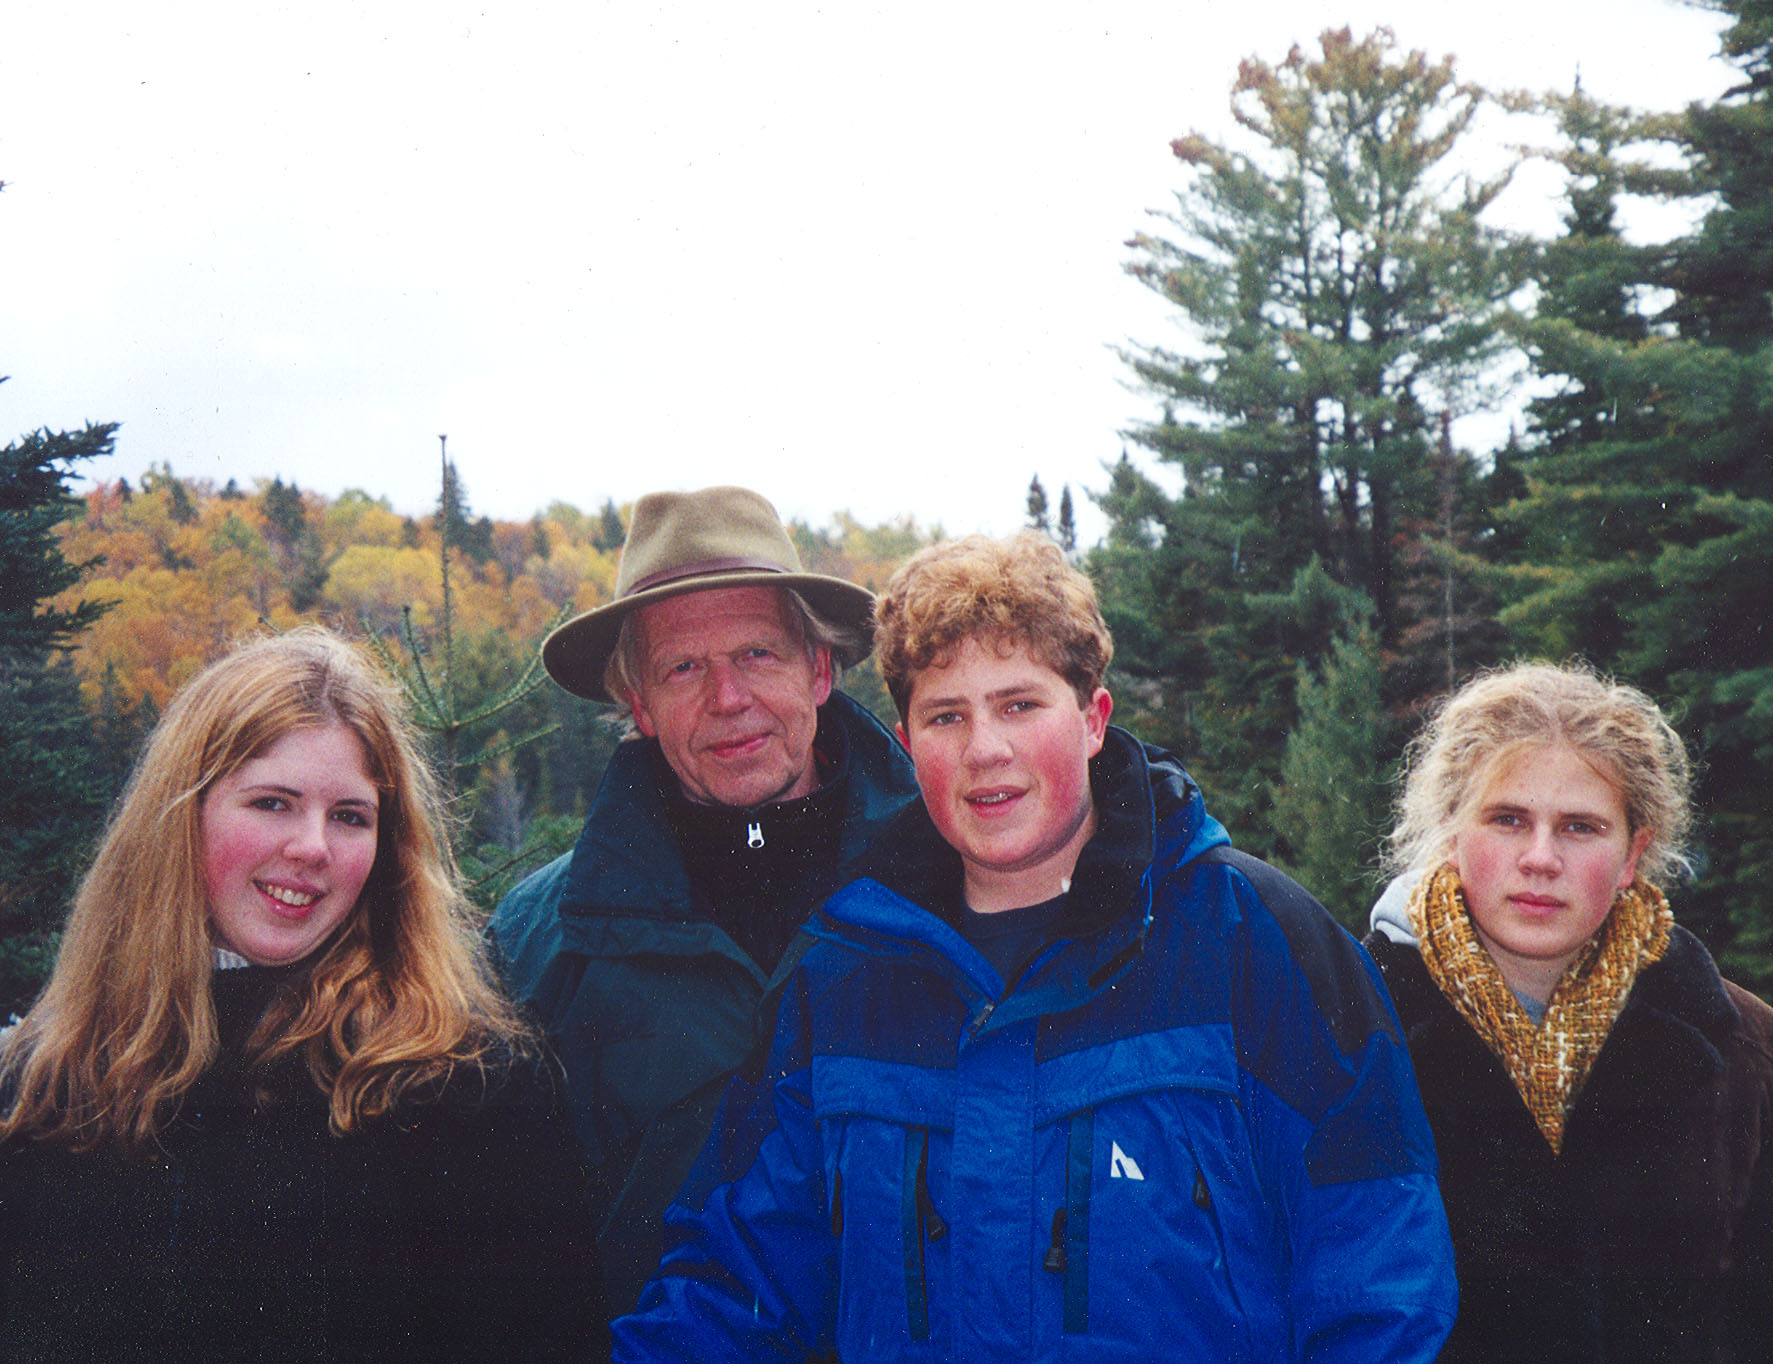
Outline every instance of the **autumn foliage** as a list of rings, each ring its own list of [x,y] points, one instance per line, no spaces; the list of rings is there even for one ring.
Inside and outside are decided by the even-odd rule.
[[[275,481],[246,496],[161,472],[133,491],[123,482],[101,483],[85,497],[85,514],[64,524],[63,551],[73,562],[101,559],[75,593],[113,606],[81,639],[74,655],[90,703],[107,684],[125,708],[145,700],[158,710],[180,685],[242,634],[262,623],[278,629],[316,618],[352,635],[368,627],[392,636],[409,604],[421,633],[435,627],[441,606],[438,532],[435,519],[402,517],[384,501],[354,490],[332,500]],[[456,632],[468,637],[495,633],[532,643],[563,604],[584,610],[609,597],[616,556],[591,544],[592,520],[563,503],[523,524],[492,526],[492,553],[480,561],[454,553]],[[266,509],[293,492],[300,518],[273,522]],[[304,583],[313,599],[302,602]]]

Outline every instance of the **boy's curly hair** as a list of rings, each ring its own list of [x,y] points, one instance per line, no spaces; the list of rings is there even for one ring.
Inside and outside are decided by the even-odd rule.
[[[970,638],[1003,646],[1021,645],[1067,681],[1083,706],[1100,686],[1114,648],[1089,578],[1068,563],[1056,543],[1034,532],[1025,531],[1001,541],[978,534],[925,547],[897,570],[875,605],[875,650],[879,671],[903,721],[917,672],[950,662],[959,646]]]

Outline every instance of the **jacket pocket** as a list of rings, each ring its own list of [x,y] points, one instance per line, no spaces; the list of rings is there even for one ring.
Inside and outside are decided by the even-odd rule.
[[[830,1225],[838,1241],[838,1342],[870,1341],[880,1351],[896,1341],[915,1347],[914,1355],[937,1349],[946,1262],[935,1250],[948,1236],[947,1218],[932,1187],[932,1145],[947,1141],[946,1114],[952,1113],[952,1078],[944,1073],[920,1073],[896,1067],[891,1074],[849,1058],[817,1058],[813,1073],[814,1109],[820,1127]]]
[[[1272,1214],[1254,1177],[1249,1131],[1238,1108],[1228,1034],[1222,1028],[1194,1027],[1121,1038],[1053,1057],[1042,1065],[1037,1103],[1042,1230],[1049,1238],[1041,1265],[1054,1276],[1041,1314],[1081,1358],[1141,1358],[1160,1347],[1166,1357],[1228,1361],[1269,1357],[1274,1330],[1253,1336],[1252,1325],[1277,1315]]]
[[[1176,1357],[1242,1360],[1261,1356],[1252,1329],[1251,1302],[1262,1302],[1274,1265],[1254,1263],[1246,1251],[1252,1238],[1265,1242],[1270,1215],[1252,1181],[1235,1173],[1248,1165],[1234,1156],[1227,1142],[1241,1126],[1226,1095],[1172,1089],[1119,1099],[1095,1109],[1090,1121],[1087,1163],[1068,1160],[1067,1223],[1081,1204],[1088,1250],[1086,1276],[1065,1286],[1065,1329],[1069,1332],[1086,1296],[1090,1333],[1171,1343]],[[1087,1187],[1080,1195],[1069,1187],[1087,1168]],[[1069,1120],[1074,1142],[1081,1126],[1076,1117]]]

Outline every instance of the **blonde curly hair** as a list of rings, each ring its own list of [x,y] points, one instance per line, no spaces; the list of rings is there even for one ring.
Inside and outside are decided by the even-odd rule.
[[[1639,862],[1639,873],[1655,884],[1691,871],[1683,848],[1690,828],[1691,769],[1684,744],[1654,701],[1642,690],[1604,677],[1584,663],[1525,662],[1479,674],[1440,704],[1406,753],[1402,786],[1385,860],[1391,872],[1434,868],[1450,858],[1456,837],[1503,766],[1525,749],[1557,744],[1570,746],[1618,787],[1632,836],[1647,830],[1650,837]]]

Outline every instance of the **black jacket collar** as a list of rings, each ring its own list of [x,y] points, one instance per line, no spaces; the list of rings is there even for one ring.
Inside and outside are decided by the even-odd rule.
[[[1065,911],[1053,927],[1056,935],[1081,936],[1104,928],[1123,917],[1140,895],[1141,880],[1154,859],[1156,829],[1161,813],[1166,816],[1194,797],[1194,785],[1172,758],[1135,740],[1128,732],[1110,725],[1100,752],[1090,762],[1090,780],[1098,827],[1080,854]],[[870,878],[955,925],[962,900],[963,869],[960,855],[940,836],[921,798],[903,810],[856,868],[856,874]]]

